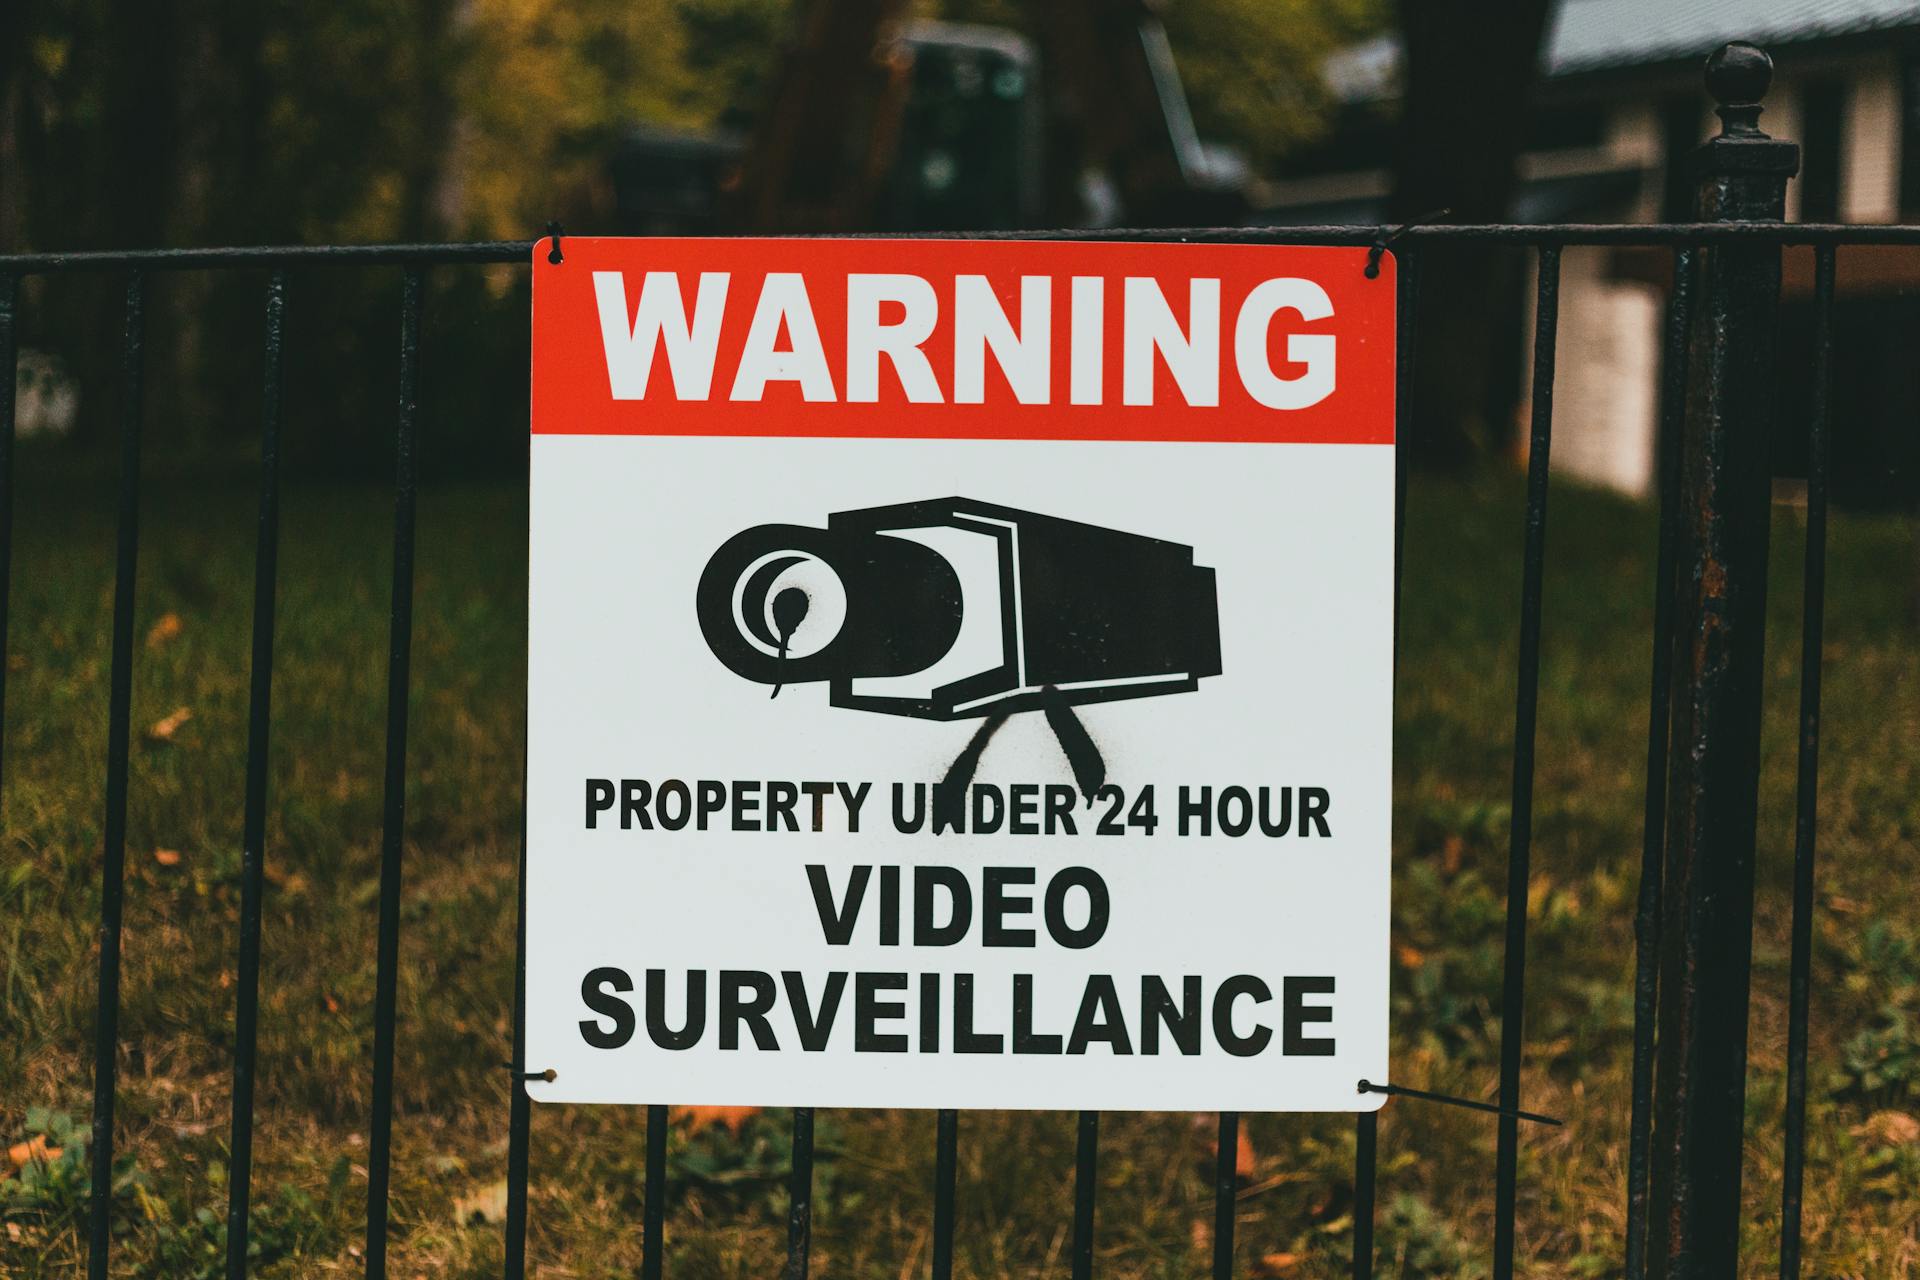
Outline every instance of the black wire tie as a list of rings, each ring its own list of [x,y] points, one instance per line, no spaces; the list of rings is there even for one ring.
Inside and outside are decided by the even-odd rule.
[[[1414,227],[1444,219],[1451,213],[1450,209],[1440,208],[1418,216],[1407,222],[1390,229],[1384,224],[1379,225],[1375,238],[1369,248],[1364,275],[1369,279],[1376,279],[1379,274],[1381,258],[1390,247]]]
[[[511,1063],[502,1063],[502,1067],[517,1074],[518,1078],[524,1081],[542,1081],[551,1082],[557,1079],[557,1070],[551,1068],[538,1072],[528,1072],[520,1070],[517,1064]]]
[[[1406,1097],[1465,1108],[1557,1127],[1564,1123],[1561,1119],[1517,1109],[1506,1109],[1494,1104],[1392,1084],[1375,1084],[1363,1079],[1358,1082],[1357,1092]]]
[[[563,229],[561,221],[555,220],[548,223],[546,227],[547,232],[551,239],[551,247],[548,256],[548,261],[552,264],[558,265],[564,261],[562,250],[562,241]]]

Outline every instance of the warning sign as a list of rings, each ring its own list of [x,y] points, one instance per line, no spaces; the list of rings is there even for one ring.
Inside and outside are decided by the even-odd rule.
[[[527,1061],[534,1098],[560,1101],[841,1106],[1243,1110],[1371,1110],[1387,1071],[1393,508],[1394,263],[1368,279],[1365,249],[1170,244],[567,238],[561,263],[534,250],[528,824]]]

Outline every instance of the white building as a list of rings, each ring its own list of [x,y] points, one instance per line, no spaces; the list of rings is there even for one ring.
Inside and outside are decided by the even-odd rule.
[[[1727,40],[1747,39],[1768,48],[1777,66],[1761,127],[1802,146],[1802,174],[1788,185],[1788,218],[1801,221],[1920,221],[1920,0],[1564,0],[1549,24],[1515,221],[1692,221],[1694,192],[1686,158],[1717,126],[1701,81],[1703,58]],[[1648,491],[1654,472],[1660,332],[1671,268],[1667,251],[1583,248],[1564,253],[1554,444],[1555,469],[1635,494]],[[1841,252],[1838,290],[1883,350],[1851,351],[1852,377],[1836,377],[1836,395],[1859,387],[1863,407],[1850,439],[1844,403],[1836,404],[1836,483],[1884,497],[1889,476],[1904,472],[1893,488],[1912,491],[1914,449],[1865,421],[1900,419],[1906,437],[1920,416],[1920,362],[1906,354],[1920,337],[1920,305],[1905,298],[1920,282],[1920,251],[1855,248]],[[1379,222],[1389,184],[1390,124],[1401,52],[1396,36],[1384,36],[1338,54],[1325,67],[1329,88],[1344,105],[1336,136],[1298,174],[1271,184],[1266,222]],[[1806,311],[1791,304],[1811,293],[1812,252],[1787,252],[1787,346]],[[1789,372],[1783,392],[1791,402],[1798,391]]]

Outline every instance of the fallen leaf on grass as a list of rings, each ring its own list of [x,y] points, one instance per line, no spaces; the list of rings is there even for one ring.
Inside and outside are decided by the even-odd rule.
[[[183,856],[179,850],[166,848],[158,848],[153,851],[154,862],[163,867],[176,867],[181,863]]]
[[[746,1122],[758,1114],[761,1108],[753,1106],[674,1106],[669,1113],[673,1119],[687,1122],[689,1130],[696,1133],[713,1124],[719,1124],[737,1136]]]
[[[158,648],[179,635],[183,629],[183,622],[177,613],[168,612],[156,621],[146,635],[146,646],[150,649]]]
[[[1352,1199],[1352,1186],[1347,1182],[1325,1184],[1322,1189],[1314,1198],[1307,1211],[1308,1217],[1318,1223],[1323,1231],[1328,1230],[1336,1223],[1349,1221],[1346,1215]]]
[[[1528,884],[1527,895],[1527,914],[1529,919],[1539,918],[1544,912],[1549,896],[1553,893],[1555,886],[1550,878],[1543,873],[1534,875]]]
[[[454,1202],[454,1219],[457,1224],[463,1226],[487,1225],[504,1221],[507,1202],[507,1182],[503,1179],[478,1188],[466,1195],[456,1198]]]
[[[1920,1141],[1920,1120],[1907,1113],[1893,1110],[1883,1110],[1871,1114],[1865,1122],[1851,1130],[1854,1135],[1870,1138],[1885,1146],[1910,1145]]]
[[[300,872],[288,872],[275,863],[269,862],[262,868],[266,881],[282,894],[289,896],[295,896],[307,893],[311,886],[307,876]]]
[[[1190,1123],[1195,1135],[1203,1138],[1205,1155],[1200,1157],[1200,1166],[1210,1179],[1217,1165],[1218,1153],[1216,1118],[1212,1113],[1191,1113]],[[1255,1152],[1244,1124],[1238,1129],[1235,1157],[1235,1175],[1242,1180],[1250,1179],[1255,1173]]]
[[[9,1175],[33,1162],[50,1163],[61,1155],[61,1149],[49,1145],[44,1135],[36,1135],[29,1139],[8,1148]]]
[[[1264,1280],[1273,1277],[1281,1277],[1290,1274],[1301,1260],[1301,1255],[1292,1253],[1277,1252],[1263,1255],[1257,1260],[1251,1270],[1251,1274]]]
[[[183,706],[155,723],[148,728],[146,735],[149,741],[158,742],[170,742],[182,726],[192,719],[193,714],[191,708]]]

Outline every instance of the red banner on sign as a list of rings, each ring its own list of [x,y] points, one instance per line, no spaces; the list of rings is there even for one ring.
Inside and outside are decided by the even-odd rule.
[[[566,238],[562,263],[549,262],[549,240],[534,247],[532,429],[535,434],[589,434],[1201,441],[1385,444],[1393,442],[1395,272],[1390,254],[1369,279],[1363,248],[1024,241]]]

